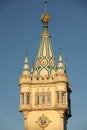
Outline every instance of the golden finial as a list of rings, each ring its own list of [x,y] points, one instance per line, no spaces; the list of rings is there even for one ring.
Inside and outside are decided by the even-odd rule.
[[[48,23],[50,20],[50,15],[46,12],[47,6],[47,0],[45,0],[44,3],[44,12],[41,17],[41,21],[45,24],[49,24]]]
[[[48,24],[48,23],[50,20],[50,16],[46,13],[47,14],[42,14],[41,19],[41,20],[44,24]]]

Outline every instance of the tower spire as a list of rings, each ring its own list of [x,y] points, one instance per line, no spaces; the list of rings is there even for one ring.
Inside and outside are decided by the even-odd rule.
[[[19,109],[21,113],[22,112],[24,119],[24,130],[67,130],[67,121],[68,119],[71,115],[71,104],[70,95],[71,91],[70,84],[68,81],[68,76],[65,71],[65,64],[63,60],[62,53],[62,48],[60,48],[59,58],[58,63],[58,71],[55,62],[55,60],[51,45],[51,39],[50,35],[48,31],[48,24],[50,20],[50,17],[46,10],[47,0],[43,0],[45,1],[45,12],[43,12],[41,19],[41,20],[43,24],[43,32],[41,36],[40,48],[39,49],[34,66],[32,61],[32,68],[31,73],[29,72],[28,59],[28,52],[26,49],[26,54],[24,64],[23,72],[19,79],[20,93],[20,105]]]
[[[58,71],[59,73],[63,73],[67,71],[66,70],[65,64],[63,60],[62,52],[62,48],[60,48],[60,52],[58,62]]]
[[[26,54],[24,62],[24,67],[23,68],[22,75],[26,75],[30,74],[29,70],[28,59],[28,50],[26,48]]]
[[[43,32],[41,36],[41,41],[40,46],[36,60],[36,62],[34,66],[34,75],[37,75],[39,78],[39,76],[43,76],[45,75],[49,76],[54,73],[56,72],[55,58],[54,57],[51,44],[50,35],[48,31],[48,24],[50,20],[50,15],[47,13],[46,8],[47,4],[47,0],[45,0],[44,3],[45,8],[44,12],[41,17],[41,20],[43,24]]]

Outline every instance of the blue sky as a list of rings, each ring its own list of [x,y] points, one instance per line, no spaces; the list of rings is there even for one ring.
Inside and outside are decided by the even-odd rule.
[[[38,50],[40,42],[40,36],[42,32],[42,24],[40,21],[41,14],[42,14],[44,9],[43,0],[0,0],[0,76],[0,130],[19,130],[19,129],[23,130],[23,119],[22,114],[18,112],[19,106],[19,86],[18,88],[19,77],[21,74],[24,62],[25,52],[26,48],[28,49],[29,63],[31,69],[32,64],[32,60],[35,60]],[[62,45],[63,52],[66,62],[67,72],[69,76],[69,80],[72,85],[72,92],[71,96],[72,102],[72,118],[68,122],[68,130],[87,130],[87,100],[86,102],[87,96],[87,1],[85,0],[48,0],[48,5],[47,10],[51,16],[51,20],[49,24],[49,30],[51,37],[52,46],[57,64],[58,61],[59,49]]]

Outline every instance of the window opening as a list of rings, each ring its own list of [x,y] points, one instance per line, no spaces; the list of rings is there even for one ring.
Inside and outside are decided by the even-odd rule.
[[[24,93],[21,93],[21,104],[24,104]]]
[[[26,93],[26,104],[30,104],[30,93]]]

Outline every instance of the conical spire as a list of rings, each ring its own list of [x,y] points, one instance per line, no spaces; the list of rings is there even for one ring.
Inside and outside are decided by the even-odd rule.
[[[49,32],[48,31],[48,24],[50,20],[50,16],[45,10],[45,13],[42,14],[41,19],[41,20],[43,24],[43,32],[41,36],[41,41],[40,46],[36,60],[36,62],[34,66],[33,73],[33,74],[39,76],[37,77],[42,76],[46,75],[49,76],[56,71],[56,69],[54,57],[51,45],[50,36]]]
[[[50,19],[50,16],[46,13],[47,14],[42,14],[41,19],[41,20],[43,23],[43,32],[41,36],[42,37],[41,40],[40,49],[39,47],[38,56],[36,57],[45,56],[53,56],[52,47],[51,46],[50,35],[48,31],[48,23]]]
[[[25,58],[24,65],[22,73],[22,75],[30,75],[28,62],[28,51],[26,49],[26,54]]]
[[[61,73],[65,73],[66,72],[66,68],[63,60],[62,52],[62,48],[60,48],[60,53],[58,61],[58,72]]]

